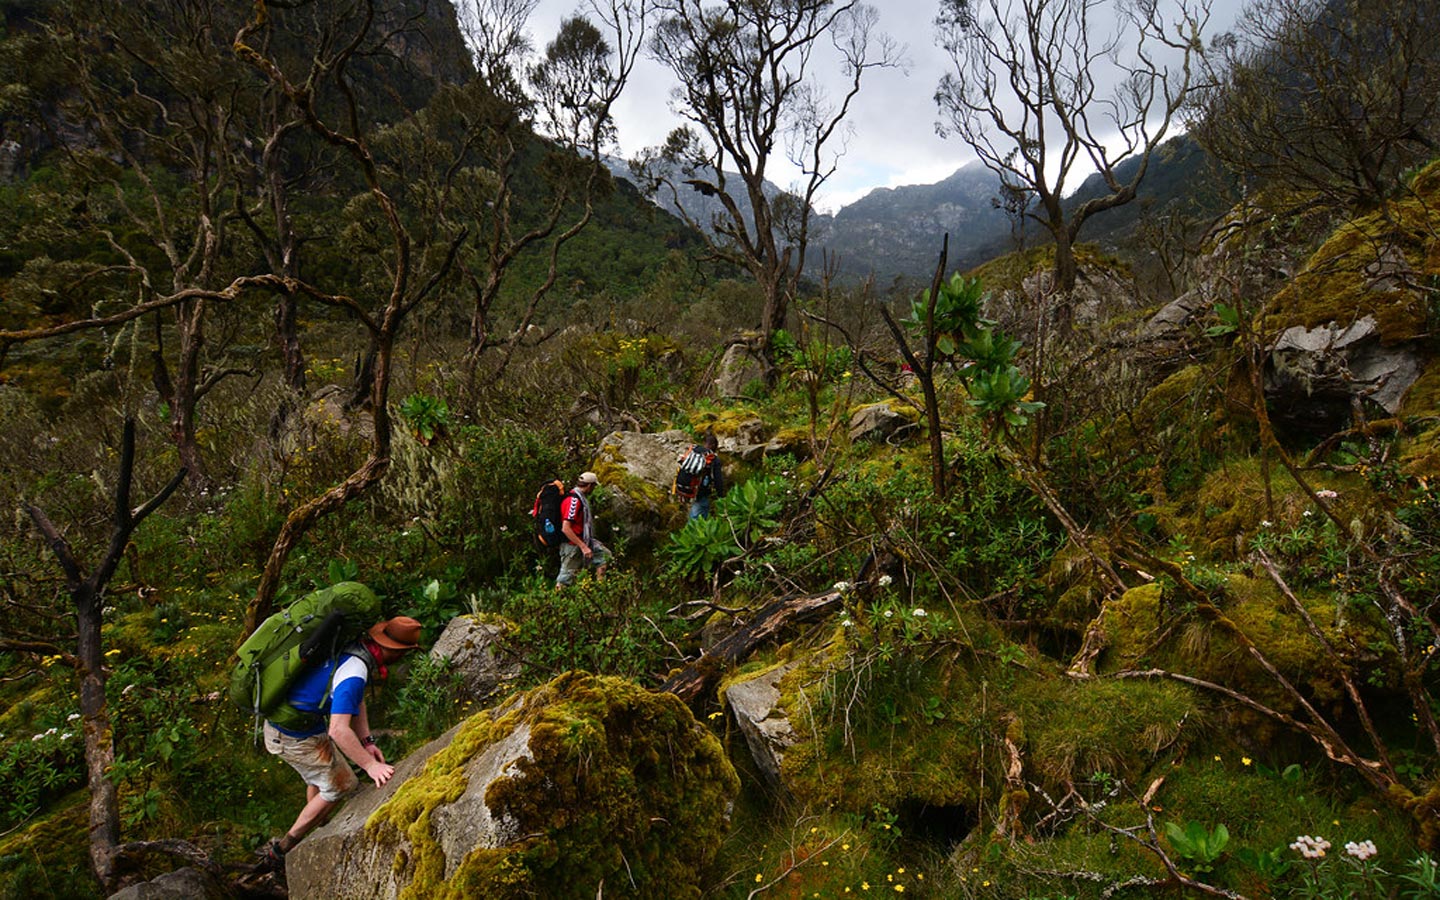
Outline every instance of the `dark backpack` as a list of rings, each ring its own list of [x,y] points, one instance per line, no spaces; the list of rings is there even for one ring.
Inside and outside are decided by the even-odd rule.
[[[342,649],[362,635],[368,626],[381,618],[381,602],[367,586],[354,582],[341,582],[303,597],[263,621],[237,651],[238,659],[231,676],[229,696],[239,709],[254,716],[257,723],[263,718],[290,730],[303,730],[314,726],[316,714],[298,711],[284,701],[301,674],[314,665],[339,656]]]
[[[675,495],[685,501],[694,501],[701,487],[709,483],[711,476],[711,468],[716,458],[715,453],[700,445],[695,445],[688,449],[679,459],[674,488]]]
[[[544,484],[537,493],[532,511],[536,539],[544,547],[554,547],[565,542],[561,526],[561,504],[565,493],[563,481],[555,480]]]

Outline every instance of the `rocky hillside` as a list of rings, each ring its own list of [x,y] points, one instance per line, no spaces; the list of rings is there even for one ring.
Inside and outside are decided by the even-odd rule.
[[[930,279],[942,234],[950,237],[950,263],[958,269],[970,269],[1014,249],[1019,236],[1011,219],[998,206],[997,176],[976,160],[936,183],[875,189],[831,215],[819,214],[812,219],[810,264],[818,270],[821,249],[839,257],[838,278],[851,283],[871,276],[883,288],[897,282],[911,287]],[[1165,144],[1154,156],[1135,202],[1091,219],[1082,238],[1125,256],[1136,251],[1138,223],[1165,215],[1190,222],[1215,217],[1225,208],[1224,184],[1208,172],[1206,155],[1194,142],[1182,137]],[[681,200],[703,226],[724,210],[719,201],[682,188]],[[1105,189],[1097,174],[1085,181],[1070,200],[1077,204]],[[1024,222],[1022,235],[1027,246],[1044,244],[1049,238],[1035,222]],[[611,159],[610,169],[617,178],[632,179],[627,163]],[[672,198],[663,193],[654,200],[673,215],[677,212]],[[1122,179],[1134,171],[1138,163],[1132,160],[1119,168]],[[748,214],[748,202],[742,192],[736,202]],[[776,185],[766,187],[772,196],[781,192]]]

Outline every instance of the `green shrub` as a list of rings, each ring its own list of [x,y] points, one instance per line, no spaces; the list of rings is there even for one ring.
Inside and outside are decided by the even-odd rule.
[[[536,492],[544,481],[567,477],[567,457],[552,437],[532,429],[508,424],[494,428],[468,427],[455,436],[461,449],[460,459],[440,485],[438,529],[457,544],[458,556],[468,582],[484,581],[504,575],[518,576],[532,568],[535,557],[530,511]]]
[[[519,626],[512,640],[519,657],[523,659],[532,683],[572,669],[625,677],[644,682],[667,671],[675,662],[672,643],[683,626],[664,614],[671,596],[648,590],[647,580],[631,572],[610,572],[604,581],[585,578],[559,592],[544,584],[510,595],[499,611]]]

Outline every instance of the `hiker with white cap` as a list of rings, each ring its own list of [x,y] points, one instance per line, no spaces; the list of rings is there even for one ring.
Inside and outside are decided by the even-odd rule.
[[[302,675],[287,694],[286,703],[309,718],[304,727],[280,727],[267,719],[263,728],[266,749],[292,766],[307,784],[307,802],[286,834],[260,849],[262,867],[283,870],[284,854],[327,817],[337,802],[359,785],[349,763],[354,762],[379,788],[395,774],[372,734],[366,710],[365,689],[371,678],[382,680],[388,676],[387,665],[399,662],[408,651],[418,648],[422,624],[415,619],[401,615],[379,623],[334,659],[328,660]]]
[[[560,545],[560,569],[556,581],[557,589],[571,583],[583,567],[593,568],[597,579],[602,579],[611,556],[607,547],[594,537],[594,521],[589,504],[589,497],[598,483],[598,478],[594,472],[586,471],[579,476],[575,485],[562,501],[561,512],[562,532],[566,541]]]

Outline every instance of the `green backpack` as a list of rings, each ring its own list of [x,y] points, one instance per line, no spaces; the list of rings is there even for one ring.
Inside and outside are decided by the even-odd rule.
[[[380,600],[367,586],[354,582],[342,582],[304,596],[265,620],[237,650],[238,659],[231,675],[229,696],[238,709],[254,716],[257,727],[264,718],[283,728],[300,731],[313,726],[316,714],[298,711],[284,702],[289,689],[308,667],[334,657],[382,616]]]

